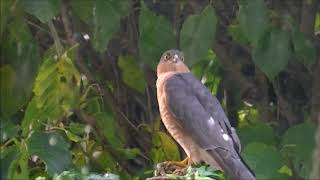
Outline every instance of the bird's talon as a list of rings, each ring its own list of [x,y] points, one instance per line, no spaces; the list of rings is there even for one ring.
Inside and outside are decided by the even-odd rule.
[[[186,174],[188,167],[186,167],[179,169],[175,169],[173,172],[173,174],[180,176],[182,176]]]
[[[180,169],[183,168],[187,167],[189,164],[190,166],[189,161],[190,163],[188,156],[187,158],[181,161],[167,161],[163,163],[166,164],[168,166],[176,166],[180,168]]]

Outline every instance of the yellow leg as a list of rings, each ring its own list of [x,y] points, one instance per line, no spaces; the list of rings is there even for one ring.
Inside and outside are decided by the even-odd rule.
[[[180,161],[167,161],[164,163],[168,165],[172,165],[176,166],[181,167],[183,168],[188,166],[191,165],[191,161],[189,157],[185,158],[184,160]]]

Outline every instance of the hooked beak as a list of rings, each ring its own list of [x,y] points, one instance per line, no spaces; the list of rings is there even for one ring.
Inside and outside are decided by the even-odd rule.
[[[173,61],[173,62],[177,62],[179,60],[179,56],[176,54],[174,54]]]

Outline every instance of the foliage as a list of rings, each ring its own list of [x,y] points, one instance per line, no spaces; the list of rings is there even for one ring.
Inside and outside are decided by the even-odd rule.
[[[143,81],[144,77],[143,78],[143,73],[138,66],[136,61],[132,58],[134,57],[125,56],[127,57],[120,56],[118,62],[119,67],[122,71],[122,77],[124,82],[130,87],[142,93],[144,92],[146,85],[145,81]]]
[[[54,180],[81,180],[79,179],[88,180],[105,180],[109,179],[114,180],[119,180],[119,176],[116,175],[111,173],[107,173],[103,175],[97,174],[83,174],[79,172],[75,171],[65,171],[60,174],[53,177]]]
[[[119,30],[120,26],[120,19],[122,16],[126,16],[129,6],[129,2],[124,0],[120,1],[111,1],[97,0],[94,4],[93,10],[93,14],[95,14],[93,18],[94,29],[93,30],[93,44],[96,49],[101,52],[103,52],[107,47],[107,45],[109,41],[113,35],[115,33]]]
[[[192,15],[187,18],[184,23],[181,30],[180,37],[180,46],[184,54],[188,64],[192,64],[192,62],[199,61],[200,58],[204,58],[207,54],[208,50],[212,46],[214,38],[216,28],[217,20],[214,10],[212,6],[208,6],[203,10],[201,14],[197,15]]]
[[[283,138],[282,143],[282,150],[284,154],[287,158],[291,159],[294,165],[294,170],[299,173],[302,177],[307,179],[309,176],[312,165],[311,164],[312,154],[314,146],[314,140],[313,140],[315,132],[315,128],[314,124],[310,123],[305,123],[289,128],[291,129],[288,129]],[[305,133],[299,135],[298,131],[299,132],[303,132]]]
[[[175,40],[174,31],[172,26],[168,20],[164,16],[154,14],[153,12],[148,9],[144,3],[142,3],[141,12],[139,19],[139,39],[138,43],[139,49],[139,53],[141,60],[153,67],[156,67],[157,61],[154,57],[160,57],[163,52],[168,49],[176,48],[177,46]]]
[[[168,174],[167,176],[172,179],[190,179],[213,180],[217,179],[222,180],[226,179],[226,178],[222,173],[221,171],[213,169],[213,168],[203,165],[202,166],[196,167],[188,167],[186,171],[186,174],[182,176],[180,176],[173,174]]]
[[[255,0],[251,2],[245,0],[241,0],[240,3],[239,14],[238,19],[239,17],[239,22],[240,30],[243,34],[249,41],[252,45],[256,47],[259,41],[267,31],[268,29],[268,11],[265,4],[263,0]],[[255,23],[255,26],[250,25]]]
[[[267,36],[260,40],[260,42],[255,49],[254,53],[253,51],[253,56],[255,63],[268,77],[272,79],[282,70],[287,66],[290,54],[289,42],[289,38],[287,33],[281,30],[274,29],[269,33],[265,35]],[[275,61],[270,61],[270,59],[274,60]]]
[[[53,133],[48,133],[34,132],[31,136],[27,143],[28,145],[28,150],[30,154],[31,155],[35,155],[37,156],[45,162],[47,171],[48,171],[49,175],[54,175],[55,173],[59,173],[63,171],[65,168],[70,166],[71,160],[71,155],[69,151],[68,152],[69,148],[70,145],[64,140],[62,136],[55,132]]]
[[[301,31],[302,19],[291,13],[292,9],[300,10],[302,8],[278,7],[266,0],[210,1],[205,3],[189,1],[103,0],[0,0],[1,27],[0,32],[1,49],[0,76],[0,107],[1,179],[144,179],[151,176],[155,164],[169,160],[180,160],[183,156],[182,151],[177,144],[165,130],[161,122],[156,101],[155,79],[155,68],[162,53],[168,49],[181,48],[192,71],[208,88],[213,94],[217,94],[231,121],[238,121],[237,131],[242,143],[242,156],[258,179],[308,179],[312,166],[312,153],[314,146],[315,123],[307,120],[311,115],[312,98],[311,87],[317,87],[309,81],[319,81],[318,77],[312,77],[314,66],[319,60],[318,41],[315,34],[320,32],[320,17],[319,12],[315,14],[314,32],[310,33]],[[167,174],[169,178],[202,179],[226,179],[225,174],[203,165],[188,168],[185,175]],[[299,114],[300,121],[291,123],[290,119]],[[269,116],[265,116],[266,110],[270,110]]]
[[[44,22],[48,22],[51,19],[56,15],[58,14],[59,10],[59,0],[23,0],[22,3],[23,7],[24,5],[24,10],[29,13],[32,14],[37,17],[40,21]],[[38,9],[38,5],[42,7]]]

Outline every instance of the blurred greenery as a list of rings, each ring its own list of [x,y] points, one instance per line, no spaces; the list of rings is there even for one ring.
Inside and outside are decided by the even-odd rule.
[[[180,34],[180,46],[185,55],[186,61],[190,65],[202,58],[206,57],[208,50],[212,46],[214,39],[215,32],[216,28],[217,20],[214,10],[212,6],[208,6],[198,15],[192,15],[187,18],[183,24]]]
[[[319,78],[316,74],[316,66],[319,62],[320,3],[313,1],[315,11],[302,12],[301,1],[297,3],[263,0],[198,1],[124,0],[0,0],[1,27],[0,32],[1,49],[0,76],[0,105],[1,179],[145,179],[152,176],[155,164],[171,160],[181,160],[185,155],[180,147],[166,131],[160,119],[156,96],[156,67],[162,53],[169,48],[181,49],[192,72],[220,101],[232,125],[236,126],[242,145],[241,155],[258,179],[308,179],[312,169],[313,159],[312,155],[315,145],[316,121],[312,118],[320,109],[312,110],[318,96],[313,92],[320,92],[315,88]],[[223,173],[205,165],[200,165],[187,168],[185,175],[167,174],[168,179],[227,179]],[[308,27],[303,26],[308,19],[302,19],[306,16],[315,21]]]

